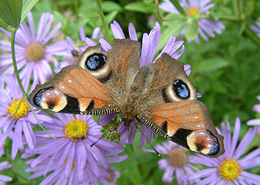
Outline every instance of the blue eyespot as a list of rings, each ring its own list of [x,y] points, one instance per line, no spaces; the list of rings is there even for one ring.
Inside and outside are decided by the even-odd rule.
[[[106,62],[106,57],[102,54],[93,54],[89,56],[86,61],[86,67],[90,70],[97,70],[103,67]]]
[[[177,96],[183,99],[186,99],[190,97],[190,92],[187,85],[182,81],[180,80],[175,80],[173,84],[173,88]]]

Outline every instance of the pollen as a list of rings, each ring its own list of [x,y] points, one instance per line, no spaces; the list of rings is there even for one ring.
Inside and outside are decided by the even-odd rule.
[[[196,15],[198,11],[198,8],[194,7],[190,7],[190,8],[186,10],[187,14],[192,15]]]
[[[32,61],[36,62],[44,58],[45,52],[45,47],[40,44],[41,43],[36,42],[34,43],[32,43],[27,46],[26,51],[26,59],[27,57],[28,61]]]
[[[28,103],[24,100],[21,100],[20,98],[18,99],[13,99],[11,103],[7,105],[9,105],[9,106],[6,111],[7,111],[8,115],[14,119],[18,120],[19,118],[27,116],[27,115],[29,112],[30,111]],[[19,106],[19,110],[18,108]]]
[[[241,174],[241,167],[237,162],[236,160],[232,159],[226,159],[222,162],[221,163],[218,168],[218,173],[222,179],[224,179],[226,181],[233,181],[238,178]]]
[[[175,148],[171,150],[168,154],[167,158],[169,163],[174,167],[181,168],[188,163],[188,156],[185,149],[179,148]]]
[[[84,139],[85,138],[86,138],[89,125],[87,125],[86,121],[79,119],[75,119],[75,118],[70,121],[69,121],[63,130],[64,133],[67,138],[69,138],[74,141],[79,141]]]

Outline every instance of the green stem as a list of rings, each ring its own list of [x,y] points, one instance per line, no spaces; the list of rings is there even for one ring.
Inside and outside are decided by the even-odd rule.
[[[102,5],[101,0],[96,0],[96,2],[98,9],[100,17],[102,22],[103,28],[105,33],[104,34],[105,39],[110,43],[111,43],[110,37],[109,36],[108,25],[106,23],[104,15],[102,8]]]
[[[42,126],[37,118],[37,117],[33,109],[28,100],[28,97],[22,85],[21,80],[19,76],[19,72],[16,64],[15,51],[15,35],[17,30],[15,30],[11,32],[11,52],[13,64],[13,66],[16,78],[18,82],[18,83],[23,95],[23,98],[25,98],[37,122],[41,128],[42,129],[51,137],[54,139],[61,140],[59,139],[58,139],[53,136]],[[21,103],[20,103],[17,109],[19,109],[19,107]]]
[[[179,3],[179,1],[177,0],[173,0],[171,1],[175,7],[181,14],[186,15],[187,13],[186,12]]]
[[[11,32],[11,51],[13,63],[14,70],[16,78],[18,82],[18,83],[23,95],[26,99],[28,102],[28,98],[26,93],[23,87],[20,79],[19,74],[16,63],[15,54],[15,38],[16,30],[15,30]]]

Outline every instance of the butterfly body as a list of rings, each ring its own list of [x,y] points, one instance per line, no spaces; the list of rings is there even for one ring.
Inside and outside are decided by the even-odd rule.
[[[160,56],[156,61],[140,68],[140,42],[126,39],[121,40],[114,40],[112,48],[106,52],[102,52],[100,45],[93,47],[89,47],[81,56],[79,60],[78,66],[69,66],[62,69],[55,77],[45,84],[36,87],[29,97],[31,103],[38,108],[51,110],[55,112],[62,112],[80,114],[100,115],[116,113],[121,113],[125,126],[127,126],[136,119],[145,124],[148,128],[169,139],[195,152],[211,157],[216,157],[224,153],[223,141],[223,137],[218,134],[210,117],[207,107],[201,102],[197,100],[196,90],[184,70],[184,65],[165,53]]]

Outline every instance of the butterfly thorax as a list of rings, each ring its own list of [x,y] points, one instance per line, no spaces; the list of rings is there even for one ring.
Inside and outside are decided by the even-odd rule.
[[[142,94],[143,87],[145,83],[146,77],[148,73],[148,68],[145,66],[140,69],[135,78],[131,87],[125,97],[125,100],[120,109],[120,110],[122,114],[122,119],[124,122],[125,126],[129,126],[130,123],[134,121],[134,120],[137,116],[139,112],[140,106],[140,100],[142,96],[141,94]]]

